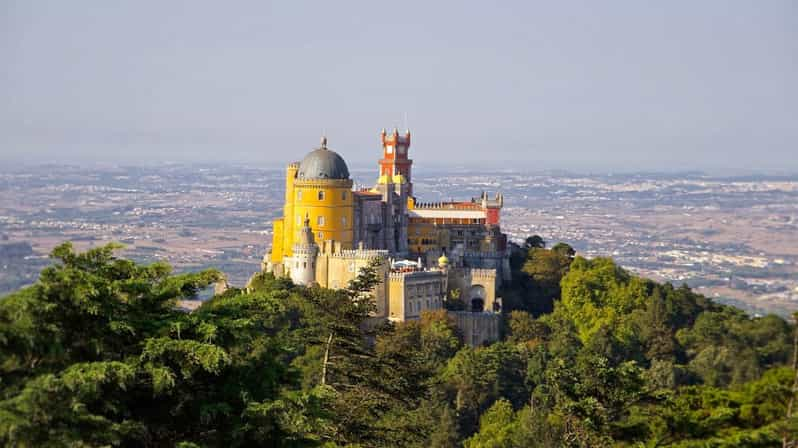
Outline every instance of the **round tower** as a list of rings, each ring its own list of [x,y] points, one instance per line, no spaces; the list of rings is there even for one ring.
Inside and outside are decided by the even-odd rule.
[[[308,286],[315,282],[315,271],[318,251],[318,247],[315,243],[313,232],[310,227],[310,221],[308,216],[306,215],[303,227],[300,232],[300,239],[293,245],[293,256],[289,266],[291,279],[295,284]]]
[[[327,147],[326,137],[321,140],[321,146],[305,156],[298,166],[293,183],[292,216],[285,215],[286,220],[294,220],[294,233],[290,235],[295,243],[301,240],[301,219],[308,217],[316,239],[320,244],[324,241],[333,240],[341,243],[344,249],[353,249],[353,207],[354,202],[352,189],[353,185],[346,163],[340,155]]]

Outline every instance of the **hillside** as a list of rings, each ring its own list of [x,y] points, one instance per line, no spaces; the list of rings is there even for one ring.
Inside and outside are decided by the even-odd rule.
[[[371,303],[363,298],[377,280],[372,269],[367,269],[345,290],[300,287],[265,273],[257,277],[249,291],[231,289],[209,300],[192,313],[177,311],[175,304],[217,281],[221,274],[215,269],[175,276],[167,263],[143,265],[114,256],[115,245],[77,254],[67,242],[53,250],[53,264],[43,270],[36,284],[0,299],[0,440],[8,446],[312,446],[519,447],[602,446],[751,447],[780,446],[798,438],[796,419],[791,417],[795,395],[795,326],[776,316],[753,318],[732,307],[717,304],[687,288],[656,283],[631,274],[607,258],[582,259],[563,243],[546,250],[540,239],[530,238],[512,258],[513,281],[502,293],[505,299],[504,338],[487,347],[469,348],[445,312],[426,313],[420,320],[393,325],[368,325]]]

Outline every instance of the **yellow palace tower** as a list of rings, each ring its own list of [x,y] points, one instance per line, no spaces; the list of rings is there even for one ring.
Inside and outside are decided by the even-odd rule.
[[[353,184],[345,161],[339,154],[327,148],[327,139],[323,137],[319,148],[309,153],[301,162],[288,165],[286,174],[285,204],[283,217],[275,221],[271,258],[271,263],[281,263],[285,257],[293,256],[293,247],[302,240],[303,224],[307,218],[316,242],[321,245],[323,241],[333,240],[340,243],[343,249],[352,249],[353,206],[352,189]]]

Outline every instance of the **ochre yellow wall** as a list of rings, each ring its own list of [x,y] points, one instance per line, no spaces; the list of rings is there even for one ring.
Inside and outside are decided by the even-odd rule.
[[[285,214],[286,221],[291,220],[293,226],[292,231],[293,241],[298,240],[302,224],[306,216],[310,219],[310,225],[318,244],[326,240],[333,240],[341,242],[342,249],[351,249],[353,245],[353,205],[352,180],[295,180],[293,187],[293,194],[292,215]],[[320,191],[324,191],[324,198],[320,200],[318,195]],[[324,224],[319,224],[319,216],[324,216]],[[296,222],[301,222],[297,227]],[[322,237],[318,238],[321,231]]]
[[[388,317],[396,320],[403,321],[405,320],[406,311],[404,306],[405,304],[405,286],[404,281],[393,279],[389,279],[388,299],[389,305],[388,305],[390,313]]]
[[[435,250],[440,248],[440,230],[434,224],[426,222],[417,222],[410,222],[408,226],[408,247],[411,252],[422,254],[430,250]]]
[[[343,249],[351,249],[353,245],[353,200],[351,180],[325,179],[304,180],[296,178],[299,164],[291,163],[286,170],[285,202],[281,230],[276,223],[272,247],[272,262],[281,262],[284,256],[291,256],[294,243],[299,240],[302,227],[306,216],[310,219],[310,225],[318,244],[325,240],[340,241]],[[321,201],[318,195],[319,191],[324,191],[324,197]],[[319,224],[319,216],[324,216],[324,224]],[[318,238],[321,231],[322,238]]]
[[[283,259],[284,219],[278,219],[273,222],[273,237],[271,253],[271,259],[270,259],[272,263],[281,263]]]
[[[298,163],[292,163],[287,166],[286,173],[285,201],[283,219],[283,233],[282,254],[284,256],[291,256],[293,247],[295,230],[296,230],[295,221],[291,219],[294,215],[294,185],[295,177],[299,167]],[[283,257],[280,257],[281,262]]]

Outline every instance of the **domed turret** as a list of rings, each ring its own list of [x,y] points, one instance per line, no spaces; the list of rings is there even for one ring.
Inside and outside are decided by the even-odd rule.
[[[322,137],[321,147],[309,153],[305,157],[300,163],[296,178],[303,179],[349,179],[350,175],[346,163],[342,157],[337,153],[328,149],[326,137]]]
[[[318,247],[315,243],[313,233],[310,227],[310,222],[308,217],[306,216],[302,230],[300,232],[300,239],[293,245],[293,261],[289,261],[290,277],[295,284],[304,285],[309,285],[315,282],[315,267]]]

